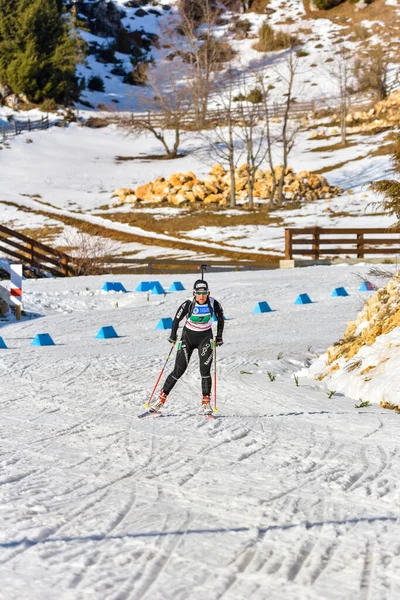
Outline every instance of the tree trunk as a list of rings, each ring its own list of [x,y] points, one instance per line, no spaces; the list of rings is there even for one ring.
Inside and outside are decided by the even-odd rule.
[[[280,207],[283,204],[284,198],[283,192],[284,180],[286,172],[287,163],[287,159],[285,156],[284,160],[284,164],[282,166],[282,172],[279,179],[278,183],[277,192],[277,202]]]
[[[178,154],[178,150],[180,143],[180,130],[181,129],[177,128],[175,130],[175,140],[172,152],[174,155],[174,159]]]
[[[342,104],[341,109],[340,121],[341,133],[341,141],[343,146],[347,145],[346,144],[346,123],[347,109],[345,104]]]
[[[236,207],[236,192],[235,185],[236,181],[235,168],[235,162],[234,160],[235,150],[233,132],[233,123],[229,114],[229,121],[228,125],[229,131],[229,157],[230,179],[231,184],[230,199],[230,204],[231,208]]]
[[[164,148],[166,152],[166,154],[169,158],[172,157],[173,151],[172,152],[165,140],[164,136],[160,134],[159,134],[155,136],[160,141]]]
[[[275,194],[276,194],[277,182],[273,164],[271,164],[271,171],[272,185],[271,194],[270,196],[271,202],[274,202]]]
[[[235,172],[235,168],[234,161],[230,159],[230,165],[229,163],[230,171],[230,187],[231,185],[230,194],[230,207],[233,208],[236,206],[236,192],[235,185],[236,181]]]
[[[249,210],[253,210],[254,208],[254,191],[255,175],[255,171],[254,167],[249,167],[248,188],[248,192]]]

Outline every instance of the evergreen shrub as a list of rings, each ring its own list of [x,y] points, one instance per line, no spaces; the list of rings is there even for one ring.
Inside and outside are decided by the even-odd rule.
[[[89,90],[93,91],[104,92],[105,88],[103,80],[100,76],[96,75],[93,75],[89,80],[87,86]]]
[[[67,103],[79,98],[79,89],[74,67],[83,59],[83,43],[74,33],[74,23],[64,15],[62,3],[60,0],[0,0],[0,81],[9,86],[15,94],[25,94],[31,102],[42,102],[46,99],[53,99],[57,102]]]

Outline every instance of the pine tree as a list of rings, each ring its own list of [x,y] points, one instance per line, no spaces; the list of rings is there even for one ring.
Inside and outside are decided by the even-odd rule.
[[[0,81],[10,87],[15,94],[24,93],[32,102],[39,102],[49,98],[66,103],[78,97],[79,91],[75,68],[80,59],[81,47],[77,38],[71,35],[71,24],[63,14],[60,2],[56,0],[0,0]]]
[[[383,196],[383,200],[377,204],[388,214],[396,216],[397,220],[397,227],[400,227],[400,182],[397,180],[382,180],[373,183],[369,186],[371,190]],[[400,134],[396,134],[394,144],[394,151],[392,157],[392,161],[395,172],[400,173]]]

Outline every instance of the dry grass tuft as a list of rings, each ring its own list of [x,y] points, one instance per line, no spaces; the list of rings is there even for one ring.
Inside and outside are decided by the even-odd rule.
[[[380,406],[383,408],[393,410],[396,412],[400,413],[400,406],[386,401],[384,400],[383,399],[380,403]]]
[[[259,41],[252,47],[259,52],[268,52],[291,48],[298,43],[298,38],[292,34],[279,30],[274,30],[269,23],[265,22],[260,28],[258,33],[259,35]]]
[[[400,287],[400,272],[398,272],[389,282],[386,286],[378,290],[372,297],[368,299],[363,309],[359,314],[356,321],[350,322],[342,339],[335,345],[328,349],[328,364],[334,363],[340,358],[352,359],[364,345],[370,346],[375,342],[377,337],[381,335],[390,333],[394,328],[400,326],[400,303],[399,299]],[[357,335],[357,331],[360,325],[365,322],[369,323]]]

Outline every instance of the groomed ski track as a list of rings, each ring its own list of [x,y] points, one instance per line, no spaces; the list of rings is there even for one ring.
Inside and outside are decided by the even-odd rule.
[[[153,330],[161,317],[172,316],[181,301],[188,297],[194,276],[159,276],[162,285],[181,280],[189,292],[146,298],[146,294],[105,294],[98,292],[106,278],[84,278],[59,281],[28,281],[25,285],[26,307],[42,317],[0,327],[0,333],[9,347],[0,354],[0,599],[121,600],[321,600],[393,600],[400,597],[399,459],[400,415],[376,406],[356,410],[354,400],[335,394],[331,399],[323,384],[301,378],[297,387],[293,375],[318,352],[337,340],[369,295],[357,291],[368,266],[318,267],[288,271],[212,274],[208,277],[213,294],[223,304],[226,316],[225,345],[218,349],[218,413],[213,421],[198,415],[201,401],[197,357],[166,403],[164,418],[137,420],[168,352],[167,332]],[[35,333],[49,331],[57,345],[49,348],[29,347]],[[122,337],[116,340],[94,340],[99,327],[112,324]],[[267,300],[275,313],[251,315],[257,301]],[[130,290],[147,277],[129,276],[117,278]],[[307,306],[293,305],[298,293],[308,292],[315,303]],[[343,284],[351,295],[347,298],[330,298],[333,288]]]

